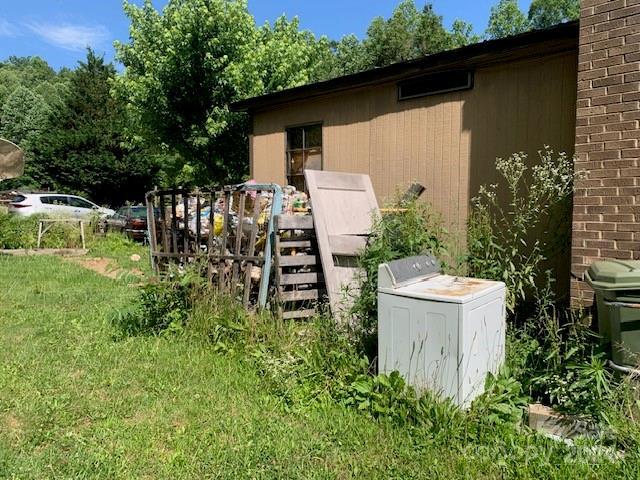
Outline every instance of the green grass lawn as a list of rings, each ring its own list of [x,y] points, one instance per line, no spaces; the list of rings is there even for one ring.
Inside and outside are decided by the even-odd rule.
[[[504,455],[496,456],[500,449],[446,444],[436,438],[412,437],[407,430],[376,422],[351,409],[338,406],[316,408],[301,412],[288,412],[268,390],[249,362],[233,356],[217,355],[205,344],[175,337],[135,337],[117,340],[109,321],[110,313],[130,302],[136,292],[125,279],[111,280],[58,258],[29,257],[21,258],[0,257],[0,478],[436,478],[504,478],[504,465],[521,477],[591,478],[599,468],[578,462],[569,455],[562,463],[545,459],[539,443],[528,452],[526,445],[504,445]],[[535,466],[527,463],[535,455]]]

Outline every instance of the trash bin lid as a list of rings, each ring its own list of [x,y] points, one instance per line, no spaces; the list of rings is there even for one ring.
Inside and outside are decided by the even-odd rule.
[[[614,260],[595,261],[590,267],[585,275],[586,282],[593,288],[597,290],[625,290],[636,289],[640,290],[640,261]]]

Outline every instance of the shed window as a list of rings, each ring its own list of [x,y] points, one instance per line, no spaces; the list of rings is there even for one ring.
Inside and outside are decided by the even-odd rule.
[[[304,177],[304,169],[322,170],[322,124],[315,124],[297,127],[287,128],[287,179],[289,184],[294,186],[299,190],[305,190]]]
[[[451,71],[427,75],[404,81],[398,84],[398,99],[402,100],[431,95],[469,89],[473,88],[473,75],[471,71]]]

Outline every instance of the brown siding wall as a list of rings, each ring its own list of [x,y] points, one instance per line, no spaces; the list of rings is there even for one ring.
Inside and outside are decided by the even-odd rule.
[[[638,142],[640,135],[640,0],[584,0],[582,4],[580,33],[576,143],[576,168],[586,172],[585,178],[578,182],[574,198],[572,271],[579,279],[594,260],[609,258],[624,259],[640,259],[640,146]],[[574,279],[571,286],[573,304],[589,305],[592,301],[592,293],[584,282]]]
[[[494,159],[520,150],[534,155],[545,144],[572,154],[574,144],[577,53],[573,52],[478,69],[475,74],[475,84],[473,90],[444,94],[398,102],[395,83],[362,89],[306,101],[298,101],[276,109],[254,113],[252,144],[252,173],[258,181],[285,182],[285,127],[317,121],[323,122],[323,168],[327,170],[366,173],[370,175],[379,200],[390,197],[397,188],[416,180],[427,186],[425,196],[443,216],[451,227],[460,228],[466,222],[469,202],[482,184],[496,181]]]

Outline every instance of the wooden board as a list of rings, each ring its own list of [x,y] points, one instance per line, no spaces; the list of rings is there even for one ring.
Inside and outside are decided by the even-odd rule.
[[[350,310],[352,303],[350,299],[353,294],[357,294],[357,277],[360,271],[356,264],[356,256],[366,244],[366,239],[371,232],[373,217],[379,215],[378,205],[369,175],[309,170],[305,170],[305,179],[310,195],[313,217],[324,275],[332,313],[339,320]],[[345,288],[351,295],[344,296]]]

